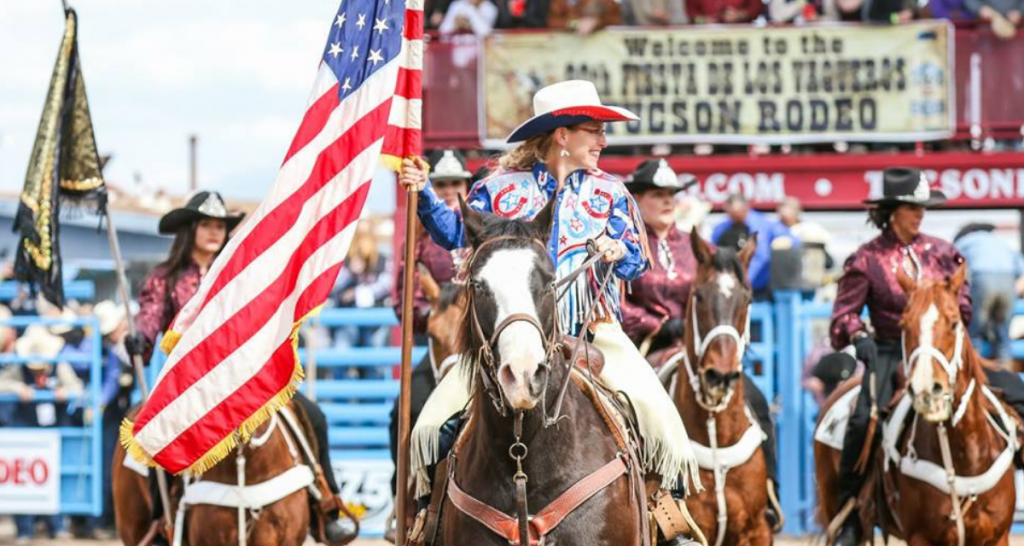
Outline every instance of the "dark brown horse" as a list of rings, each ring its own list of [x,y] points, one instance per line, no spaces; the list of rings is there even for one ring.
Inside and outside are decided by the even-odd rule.
[[[304,463],[302,443],[288,426],[283,415],[275,415],[254,432],[249,442],[226,457],[203,475],[200,481],[234,487],[239,484],[238,471],[239,454],[244,457],[244,485],[251,486],[266,482]],[[245,515],[246,544],[252,546],[303,545],[310,527],[311,510],[306,487],[302,487],[257,510],[248,510]],[[120,445],[115,450],[112,475],[115,511],[122,540],[126,546],[136,546],[151,525],[149,490],[146,479],[122,464],[126,453]],[[239,517],[237,508],[195,503],[187,508],[184,521],[183,544],[208,546],[238,546]],[[288,407],[308,440],[312,453],[316,453],[315,436],[306,428],[304,417],[292,402]],[[180,494],[175,494],[172,513],[177,511]],[[288,484],[281,484],[280,488],[288,488]]]
[[[683,346],[666,349],[663,359],[676,362],[674,399],[698,456],[703,492],[689,495],[686,500],[687,507],[712,545],[726,544],[760,546],[772,544],[772,532],[765,516],[768,500],[766,463],[761,447],[761,431],[745,406],[742,363],[749,327],[749,308],[752,296],[747,270],[756,246],[756,239],[752,237],[739,253],[726,249],[714,250],[694,231],[691,235],[691,245],[698,264],[696,276],[687,306]]]
[[[1015,503],[1012,461],[1017,441],[1015,423],[1001,401],[987,389],[982,360],[972,346],[959,312],[958,298],[965,279],[964,265],[954,276],[944,281],[914,282],[900,272],[899,281],[909,298],[901,320],[908,388],[892,412],[869,474],[872,478],[859,497],[861,520],[869,532],[876,521],[886,532],[907,541],[910,546],[955,545],[987,546],[1008,544]],[[831,522],[842,508],[836,505],[839,452],[821,443],[815,442],[819,499],[823,499],[820,517],[823,527]],[[854,383],[849,383],[832,396],[822,409],[822,416]],[[885,499],[873,514],[876,499]],[[955,476],[954,487],[946,479]]]
[[[559,340],[553,291],[554,269],[544,244],[550,237],[552,213],[550,203],[533,222],[504,220],[463,208],[467,240],[475,251],[468,265],[470,304],[460,331],[463,354],[475,355],[474,388],[467,427],[447,464],[455,464],[442,510],[442,543],[504,546],[518,542],[521,526],[514,477],[521,474],[529,478],[518,482],[525,487],[530,542],[542,537],[551,545],[648,545],[641,478],[637,476],[636,461],[623,460],[624,449],[610,431],[609,413],[599,410],[585,381],[570,379],[561,409],[562,418],[556,425],[546,426],[546,414],[555,412],[559,388],[571,370],[551,349]],[[617,471],[599,488],[582,484],[590,493],[574,509],[550,511],[554,501],[602,468],[619,465],[624,461],[628,468]],[[488,513],[501,523],[490,527],[481,523],[481,512]]]

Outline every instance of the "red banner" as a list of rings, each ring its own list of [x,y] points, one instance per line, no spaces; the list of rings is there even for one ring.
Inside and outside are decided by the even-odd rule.
[[[742,193],[756,208],[772,209],[786,196],[799,198],[807,210],[839,210],[864,208],[863,200],[878,197],[881,193],[882,172],[887,167],[906,166],[924,169],[935,187],[944,191],[949,199],[947,208],[1024,208],[1024,155],[1017,153],[984,154],[962,153],[941,154],[867,154],[831,155],[667,157],[667,161],[678,174],[695,176],[699,183],[688,191],[719,206],[731,193]],[[602,169],[626,178],[645,157],[622,157],[604,156],[601,161]]]

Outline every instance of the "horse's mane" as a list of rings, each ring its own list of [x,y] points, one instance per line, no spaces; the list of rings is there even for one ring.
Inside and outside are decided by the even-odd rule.
[[[729,247],[719,247],[715,253],[711,262],[711,268],[716,271],[722,273],[731,273],[742,283],[745,288],[750,289],[750,283],[748,277],[738,256],[738,252],[734,249]]]
[[[441,285],[438,303],[438,312],[445,312],[450,306],[456,302],[465,289],[464,285],[451,282],[446,282]]]

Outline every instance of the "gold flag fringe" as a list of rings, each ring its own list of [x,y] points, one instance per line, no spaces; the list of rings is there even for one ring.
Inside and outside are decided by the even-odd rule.
[[[298,354],[298,333],[303,323],[309,318],[318,314],[323,306],[316,307],[306,315],[294,323],[290,336],[293,348],[294,368],[288,384],[248,418],[234,431],[220,441],[195,462],[181,472],[186,472],[192,475],[201,475],[217,464],[234,450],[240,438],[243,443],[248,442],[252,434],[275,413],[289,403],[304,378],[304,374]],[[120,426],[120,440],[127,453],[140,463],[152,467],[160,466],[138,443],[134,435],[134,423],[126,418]],[[169,331],[165,336],[162,347],[173,334],[174,339],[171,343],[172,348],[181,337],[180,333]]]
[[[164,335],[161,341],[160,349],[167,355],[169,356],[175,346],[176,346],[182,335],[181,333],[173,330],[168,330]]]

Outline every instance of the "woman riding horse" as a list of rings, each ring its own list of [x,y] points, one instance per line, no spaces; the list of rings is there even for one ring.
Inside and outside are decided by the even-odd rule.
[[[664,159],[649,159],[639,165],[625,184],[634,196],[644,221],[648,240],[656,258],[649,271],[633,283],[622,304],[623,329],[638,347],[649,344],[648,355],[677,344],[682,340],[686,321],[686,305],[698,270],[689,235],[675,226],[675,195],[696,183],[693,178],[681,184],[679,178]],[[762,445],[771,486],[777,496],[778,486],[774,427],[771,421],[768,403],[756,384],[744,373],[744,394],[748,405],[753,411],[766,438]],[[781,509],[773,502],[768,505],[767,517],[770,525],[776,530],[781,522]]]
[[[900,270],[911,279],[952,277],[964,260],[951,243],[920,233],[920,227],[926,209],[945,202],[944,194],[930,188],[926,174],[917,169],[891,168],[884,172],[882,198],[865,202],[875,206],[869,212],[869,222],[882,230],[881,235],[863,245],[846,261],[832,315],[830,333],[833,348],[839,350],[852,343],[858,359],[867,365],[861,390],[846,429],[840,465],[838,506],[842,507],[856,499],[864,483],[865,462],[870,455],[874,438],[868,438],[871,421],[888,408],[896,387],[896,369],[902,360],[900,320],[908,299],[897,279]],[[989,384],[1003,391],[1004,397],[1017,413],[1024,414],[1024,384],[1016,374],[984,368]],[[861,525],[856,510],[852,510],[836,538],[836,545],[853,546],[861,542]],[[959,305],[963,323],[970,323],[971,307],[968,287],[965,282],[960,294]],[[869,332],[859,315],[866,304],[874,333]]]
[[[602,151],[607,145],[603,122],[635,121],[639,118],[625,109],[602,105],[593,83],[579,80],[557,83],[539,90],[534,98],[535,115],[512,132],[507,142],[521,144],[501,157],[499,171],[473,186],[467,206],[505,218],[533,218],[550,200],[555,199],[554,227],[546,247],[555,264],[557,279],[565,278],[589,259],[588,246],[594,246],[603,257],[605,271],[609,267],[619,279],[628,282],[637,279],[649,266],[647,242],[635,204],[620,181],[596,168]],[[603,292],[597,287],[599,274],[592,270],[572,280],[558,304],[559,323],[568,334],[579,333],[594,302],[598,302],[596,318],[589,330],[595,344],[604,354],[606,363],[599,380],[609,388],[626,393],[635,408],[644,448],[643,456],[646,472],[660,477],[663,488],[674,489],[688,475],[699,489],[695,458],[673,402],[619,324],[620,283],[606,283]],[[462,410],[471,396],[458,373],[452,373],[436,388],[413,431],[413,469],[420,477],[418,490],[422,495],[430,492],[423,473],[441,458],[438,431],[445,421]],[[467,246],[462,218],[444,205],[429,186],[423,187],[426,175],[417,164],[407,160],[401,183],[420,188],[419,217],[436,242],[451,249]],[[669,536],[671,543],[688,544],[689,538]]]
[[[160,219],[159,230],[161,234],[175,236],[168,259],[157,266],[147,278],[138,298],[140,310],[135,320],[139,338],[132,341],[132,350],[139,351],[147,364],[152,356],[157,336],[166,331],[179,311],[198,290],[201,279],[217,256],[226,246],[230,232],[242,221],[244,214],[230,214],[220,196],[217,192],[201,191],[191,197],[184,207],[171,210]],[[320,492],[328,499],[339,496],[339,491],[330,462],[326,420],[318,406],[299,392],[293,397],[303,408],[317,436],[319,450],[318,459],[329,490]],[[332,512],[324,526],[324,536],[318,538],[328,544],[346,543],[355,531],[343,520],[338,519],[337,512]],[[160,495],[156,491],[155,472],[150,472],[153,521],[158,521],[163,512]]]

